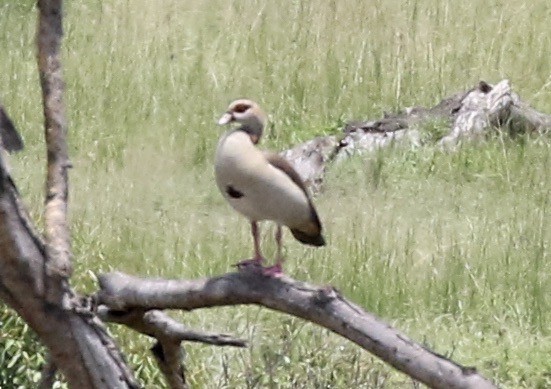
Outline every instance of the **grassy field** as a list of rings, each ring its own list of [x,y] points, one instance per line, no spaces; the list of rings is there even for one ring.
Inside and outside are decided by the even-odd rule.
[[[67,1],[65,22],[64,61],[73,169],[71,173],[71,212],[76,268],[72,284],[81,292],[93,292],[97,273],[116,269],[138,275],[189,278],[221,274],[252,251],[248,224],[226,205],[214,185],[212,159],[217,140],[223,130],[213,123],[234,97],[250,97],[260,102],[272,116],[264,147],[283,149],[314,136],[336,132],[345,119],[377,119],[383,112],[414,105],[428,106],[483,79],[492,83],[507,77],[524,99],[541,111],[551,112],[551,37],[549,30],[551,7],[548,0],[510,4],[497,0],[466,3],[434,0],[401,1],[187,1]],[[296,278],[337,287],[343,294],[424,344],[462,364],[473,365],[504,388],[551,388],[551,282],[550,245],[551,141],[547,138],[518,139],[497,136],[449,155],[432,146],[415,150],[386,150],[363,159],[355,159],[330,169],[325,190],[315,200],[327,232],[328,246],[322,250],[303,247],[286,236],[287,272]],[[412,381],[340,337],[299,320],[252,306],[174,314],[193,327],[236,334],[251,341],[250,349],[238,350],[186,345],[188,376],[192,387],[375,388],[415,387]],[[15,179],[37,222],[41,222],[45,157],[39,88],[34,45],[36,14],[32,1],[0,1],[0,98],[25,138],[27,149],[13,158]],[[34,386],[41,357],[31,334],[2,307],[0,318],[0,387]],[[127,331],[111,328],[147,389],[164,385],[147,351],[151,342]],[[274,254],[270,228],[265,229],[267,253]]]

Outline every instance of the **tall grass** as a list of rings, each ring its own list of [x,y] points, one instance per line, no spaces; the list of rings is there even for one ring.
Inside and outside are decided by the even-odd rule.
[[[483,79],[492,82],[507,77],[522,97],[544,112],[551,108],[551,39],[548,33],[551,5],[542,0],[511,5],[498,1],[464,3],[432,0],[404,1],[192,1],[75,1],[66,3],[64,57],[71,154],[75,167],[71,173],[71,213],[76,267],[73,285],[82,292],[95,290],[95,273],[116,269],[139,275],[188,278],[219,274],[230,270],[233,263],[252,254],[248,224],[227,207],[212,180],[212,154],[221,130],[213,124],[232,99],[244,96],[258,100],[272,116],[265,147],[282,149],[313,136],[333,132],[346,119],[379,117],[383,111],[414,105],[430,105]],[[504,387],[550,387],[550,335],[549,194],[551,190],[549,139],[496,139],[448,155],[432,148],[413,150],[392,149],[334,166],[328,173],[326,189],[315,199],[327,231],[329,247],[318,250],[306,248],[286,238],[287,271],[295,277],[339,288],[345,295],[422,342],[465,365],[473,365]],[[189,378],[193,387],[412,387],[411,381],[346,341],[299,320],[254,307],[239,307],[178,314],[189,326],[238,334],[252,342],[248,350],[219,349],[187,345]],[[15,180],[40,225],[45,156],[39,90],[34,54],[35,12],[32,1],[0,2],[0,97],[26,140],[27,150],[13,158]],[[122,329],[112,329],[146,387],[158,387],[162,381],[147,353],[148,342]],[[35,359],[23,358],[30,366],[18,375],[28,386],[37,379]],[[263,232],[269,256],[274,250],[269,226]],[[4,325],[3,340],[21,329]]]

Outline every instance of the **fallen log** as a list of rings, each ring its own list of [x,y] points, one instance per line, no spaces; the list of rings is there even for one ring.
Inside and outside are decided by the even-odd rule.
[[[444,99],[433,108],[411,107],[397,113],[385,114],[382,119],[363,121],[350,121],[344,127],[341,136],[331,135],[317,138],[298,145],[282,153],[293,165],[303,179],[315,192],[319,190],[323,182],[325,172],[331,163],[342,161],[353,155],[373,152],[381,148],[399,144],[419,147],[428,143],[435,143],[445,150],[452,150],[458,147],[462,142],[480,139],[496,129],[507,132],[513,135],[534,133],[545,134],[551,129],[551,115],[539,112],[521,100],[519,96],[513,92],[508,80],[503,80],[494,85],[481,81],[474,87],[464,92],[457,93]],[[436,122],[449,129],[439,137],[426,139],[422,136],[423,128]]]

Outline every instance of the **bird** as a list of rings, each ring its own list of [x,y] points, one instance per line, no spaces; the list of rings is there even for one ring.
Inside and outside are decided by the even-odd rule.
[[[235,122],[240,125],[232,128],[220,137],[215,155],[215,177],[218,188],[224,197],[236,211],[250,220],[254,246],[254,255],[252,259],[241,261],[237,265],[240,270],[252,265],[267,276],[279,276],[283,274],[282,239],[282,226],[288,227],[295,238],[302,243],[314,246],[322,246],[326,244],[323,234],[320,219],[301,177],[286,159],[275,153],[257,148],[267,122],[267,117],[257,103],[248,99],[239,99],[232,102],[217,122],[221,127]],[[276,222],[275,240],[277,245],[276,262],[273,266],[263,267],[264,259],[261,252],[258,223],[266,220]]]

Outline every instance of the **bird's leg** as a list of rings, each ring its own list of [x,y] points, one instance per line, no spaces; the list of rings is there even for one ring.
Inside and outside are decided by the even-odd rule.
[[[238,269],[242,269],[249,266],[261,267],[264,260],[264,258],[261,253],[260,245],[259,230],[258,223],[255,221],[251,221],[251,231],[253,236],[254,248],[254,258],[246,260],[240,262],[235,265]]]
[[[277,277],[283,275],[282,265],[284,261],[282,254],[282,227],[279,223],[276,230],[275,237],[277,248],[277,257],[276,255],[277,260],[276,264],[272,266],[264,268],[262,273],[267,276]]]
[[[275,238],[277,246],[277,253],[276,257],[278,263],[282,263],[283,262],[282,251],[282,226],[279,224],[277,224],[277,230],[276,228]]]
[[[256,260],[260,265],[264,259],[261,253],[259,231],[258,223],[256,221],[252,221],[254,222],[251,222],[251,231],[253,236],[254,246],[254,256],[253,260]]]

